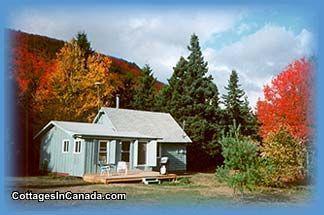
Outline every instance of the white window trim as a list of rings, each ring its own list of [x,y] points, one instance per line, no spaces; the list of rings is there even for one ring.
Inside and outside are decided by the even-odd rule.
[[[62,142],[62,153],[69,153],[70,145],[70,140],[68,139],[63,139]],[[64,148],[65,142],[68,142],[68,150],[66,151],[64,151]]]
[[[73,154],[80,154],[82,149],[82,140],[81,139],[77,139],[75,140],[74,141]],[[80,148],[79,146],[80,150],[79,152],[76,152],[76,142],[80,142]]]
[[[107,160],[107,164],[109,164],[109,155],[110,157],[109,152],[110,152],[109,148],[110,140],[99,140],[98,143],[98,156],[97,156],[98,158],[97,163],[99,163],[99,159],[100,147],[100,143],[102,142],[106,142],[106,152]]]

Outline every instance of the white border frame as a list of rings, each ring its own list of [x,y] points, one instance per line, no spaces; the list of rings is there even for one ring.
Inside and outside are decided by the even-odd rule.
[[[68,139],[63,139],[62,142],[62,153],[65,153],[63,154],[69,153],[70,146],[70,142],[72,142]],[[66,140],[68,143],[68,151],[64,151],[64,144]]]
[[[99,163],[99,159],[100,147],[100,143],[102,142],[106,142],[106,149],[107,163],[105,164],[109,164],[110,148],[109,149],[110,145],[110,140],[98,140],[98,154],[97,154],[98,156],[97,163]]]
[[[73,154],[81,154],[82,148],[82,140],[80,139],[75,139],[74,142],[73,150]],[[76,150],[76,142],[80,142],[80,151],[78,152],[74,151]]]

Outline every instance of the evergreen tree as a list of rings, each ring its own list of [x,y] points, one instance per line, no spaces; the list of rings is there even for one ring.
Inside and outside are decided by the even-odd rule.
[[[223,95],[223,101],[225,108],[223,117],[223,121],[224,129],[225,133],[229,131],[229,127],[233,124],[234,120],[236,124],[240,125],[241,129],[242,135],[250,136],[256,138],[257,134],[258,124],[256,118],[251,109],[244,91],[239,83],[239,78],[237,72],[233,69],[228,82],[228,86],[224,88],[227,90],[227,94]]]
[[[143,68],[142,70],[143,74],[139,79],[138,85],[135,91],[134,99],[132,104],[133,108],[140,110],[153,110],[154,108],[154,100],[156,92],[155,86],[156,82],[156,77],[155,79],[152,73],[152,70],[149,65],[146,64]]]
[[[170,79],[168,79],[168,85],[167,85],[163,88],[162,89],[156,97],[155,102],[156,110],[171,113],[173,117],[180,120],[183,111],[180,109],[184,108],[181,100],[184,88],[184,76],[186,68],[187,60],[186,62],[185,58],[181,57],[179,61],[175,67],[173,69],[174,71]]]
[[[192,148],[192,154],[196,156],[196,152],[202,149],[209,154],[215,156],[219,151],[219,147],[218,140],[220,132],[220,128],[218,124],[220,120],[219,95],[217,87],[213,82],[212,76],[206,76],[208,69],[207,64],[204,60],[199,43],[198,37],[194,34],[191,37],[189,49],[190,53],[188,57],[188,62],[186,65],[186,70],[184,82],[184,87],[182,99],[183,103],[181,111],[182,111],[182,120],[186,120],[187,132],[194,142]],[[196,159],[198,158],[192,157]]]
[[[92,50],[90,42],[88,41],[87,34],[84,32],[80,32],[82,31],[78,32],[76,36],[75,35],[75,39],[76,41],[78,46],[79,46],[85,57],[87,59],[88,56],[92,54],[93,54],[94,51]]]
[[[243,131],[245,135],[249,136],[254,139],[261,140],[259,134],[258,136],[259,123],[256,116],[253,112],[250,106],[246,95],[244,98],[244,100],[242,110],[242,115],[244,119],[245,125],[246,126],[242,128],[242,133]]]
[[[162,90],[157,98],[156,103],[160,110],[170,112],[172,116],[176,119],[179,124],[183,126],[187,134],[189,135],[193,142],[188,148],[188,166],[199,168],[207,167],[212,159],[210,156],[216,156],[219,152],[218,138],[221,130],[218,124],[220,120],[219,95],[218,90],[211,76],[206,76],[208,71],[207,62],[205,62],[200,48],[198,37],[195,34],[191,36],[190,44],[188,47],[190,54],[187,59],[181,57],[177,64],[173,69],[174,71],[172,76],[168,81],[168,85]]]

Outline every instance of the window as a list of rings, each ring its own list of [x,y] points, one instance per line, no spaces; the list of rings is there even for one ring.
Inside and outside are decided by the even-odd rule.
[[[69,140],[63,140],[62,147],[62,152],[64,153],[68,153],[69,149]]]
[[[74,143],[74,153],[80,153],[81,151],[81,140],[76,140]]]
[[[107,151],[108,147],[107,146],[107,141],[100,141],[99,144],[99,162],[104,163],[102,164],[106,164],[108,163],[107,160],[108,162],[107,157]]]
[[[139,142],[138,145],[138,165],[142,165],[146,164],[146,159],[147,143],[145,142]]]
[[[129,162],[130,146],[130,141],[124,141],[123,143],[122,141],[121,152],[121,161]]]

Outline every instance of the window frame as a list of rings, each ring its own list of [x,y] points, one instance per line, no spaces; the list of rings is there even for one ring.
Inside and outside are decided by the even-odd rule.
[[[74,144],[73,151],[74,154],[80,154],[81,153],[81,149],[82,141],[83,140],[78,139],[74,140]],[[79,147],[77,148],[78,145],[76,144],[79,143]]]
[[[106,155],[106,163],[103,164],[108,164],[109,162],[109,142],[111,141],[107,140],[99,140],[98,143],[98,164],[100,161],[100,153],[105,153]],[[105,143],[106,145],[106,150],[105,152],[100,150],[100,145],[101,143]]]
[[[68,139],[63,139],[62,142],[62,153],[69,153],[70,140]],[[65,147],[66,149],[65,144],[66,142],[67,144],[67,151],[65,151]]]

